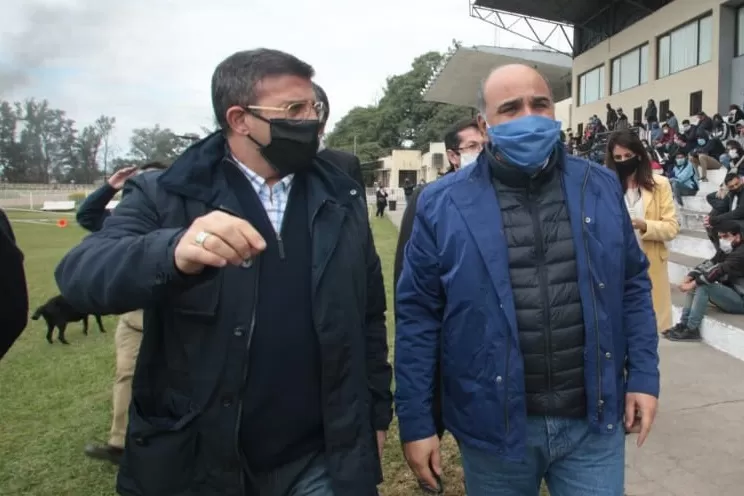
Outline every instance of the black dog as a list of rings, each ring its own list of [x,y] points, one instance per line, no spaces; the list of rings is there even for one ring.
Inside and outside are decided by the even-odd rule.
[[[32,320],[38,320],[41,315],[45,320],[48,328],[46,338],[49,343],[53,343],[52,335],[55,327],[59,328],[58,339],[62,344],[69,344],[65,337],[65,332],[67,324],[73,322],[83,321],[83,334],[88,335],[88,319],[89,315],[80,312],[75,309],[64,299],[61,294],[50,299],[43,305],[36,309],[32,316]],[[101,316],[93,314],[101,333],[106,333],[101,320]]]

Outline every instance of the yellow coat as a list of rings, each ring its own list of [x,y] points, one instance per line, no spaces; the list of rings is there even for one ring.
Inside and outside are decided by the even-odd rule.
[[[667,178],[655,174],[653,177],[656,184],[653,192],[643,189],[642,196],[644,207],[644,219],[647,225],[647,229],[641,236],[642,243],[641,247],[649,261],[648,273],[653,287],[652,291],[653,305],[656,314],[658,332],[672,327],[672,314],[671,291],[668,273],[667,262],[669,255],[665,242],[674,239],[677,235],[680,229],[670,184]]]

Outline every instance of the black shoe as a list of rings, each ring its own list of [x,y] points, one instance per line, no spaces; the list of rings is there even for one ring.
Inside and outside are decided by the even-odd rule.
[[[661,332],[662,335],[665,336],[672,332],[682,330],[685,326],[681,323],[677,323],[672,327]]]
[[[678,330],[674,330],[665,336],[668,340],[679,342],[699,342],[702,340],[701,335],[699,329],[693,329],[686,327],[684,327]]]
[[[119,464],[124,451],[122,448],[120,448],[106,444],[107,445],[94,445],[92,444],[85,447],[85,453],[88,457],[99,460],[107,461],[113,464],[117,465]]]

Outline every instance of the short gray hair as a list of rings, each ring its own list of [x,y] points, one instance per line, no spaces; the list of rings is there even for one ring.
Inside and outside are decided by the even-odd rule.
[[[254,104],[257,97],[256,86],[265,78],[274,76],[291,75],[311,80],[314,75],[314,69],[309,64],[290,54],[277,50],[260,48],[252,50],[236,52],[221,62],[214,71],[211,84],[211,93],[213,109],[217,123],[224,131],[229,127],[226,117],[226,113],[229,108],[236,105],[244,107]]]

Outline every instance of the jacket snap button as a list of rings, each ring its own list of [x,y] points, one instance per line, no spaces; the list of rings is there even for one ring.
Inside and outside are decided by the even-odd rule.
[[[605,356],[607,359],[611,359],[612,357],[611,353],[609,352],[608,351],[605,355]]]
[[[356,189],[352,189],[351,191],[350,189],[350,194],[351,196],[355,196],[357,195],[357,191]]]
[[[600,289],[604,289],[605,288],[605,284],[603,283],[599,283],[599,287]]]
[[[239,337],[243,335],[243,333],[244,329],[241,327],[236,327],[234,330],[234,336]]]
[[[251,258],[246,260],[245,260],[240,264],[241,268],[248,268],[252,267],[253,263],[253,259]]]
[[[497,383],[501,383],[503,379],[502,378],[501,376],[497,376],[496,381]]]
[[[613,424],[608,424],[607,427],[608,430],[612,430],[614,428]]]
[[[590,217],[586,217],[585,219],[585,223],[587,223],[587,224],[591,222],[591,218]]]
[[[135,444],[136,444],[139,446],[144,446],[145,444],[145,440],[141,437],[135,437],[134,440]]]
[[[222,403],[223,407],[228,407],[232,406],[233,402],[233,400],[231,396],[226,396],[222,398]]]

